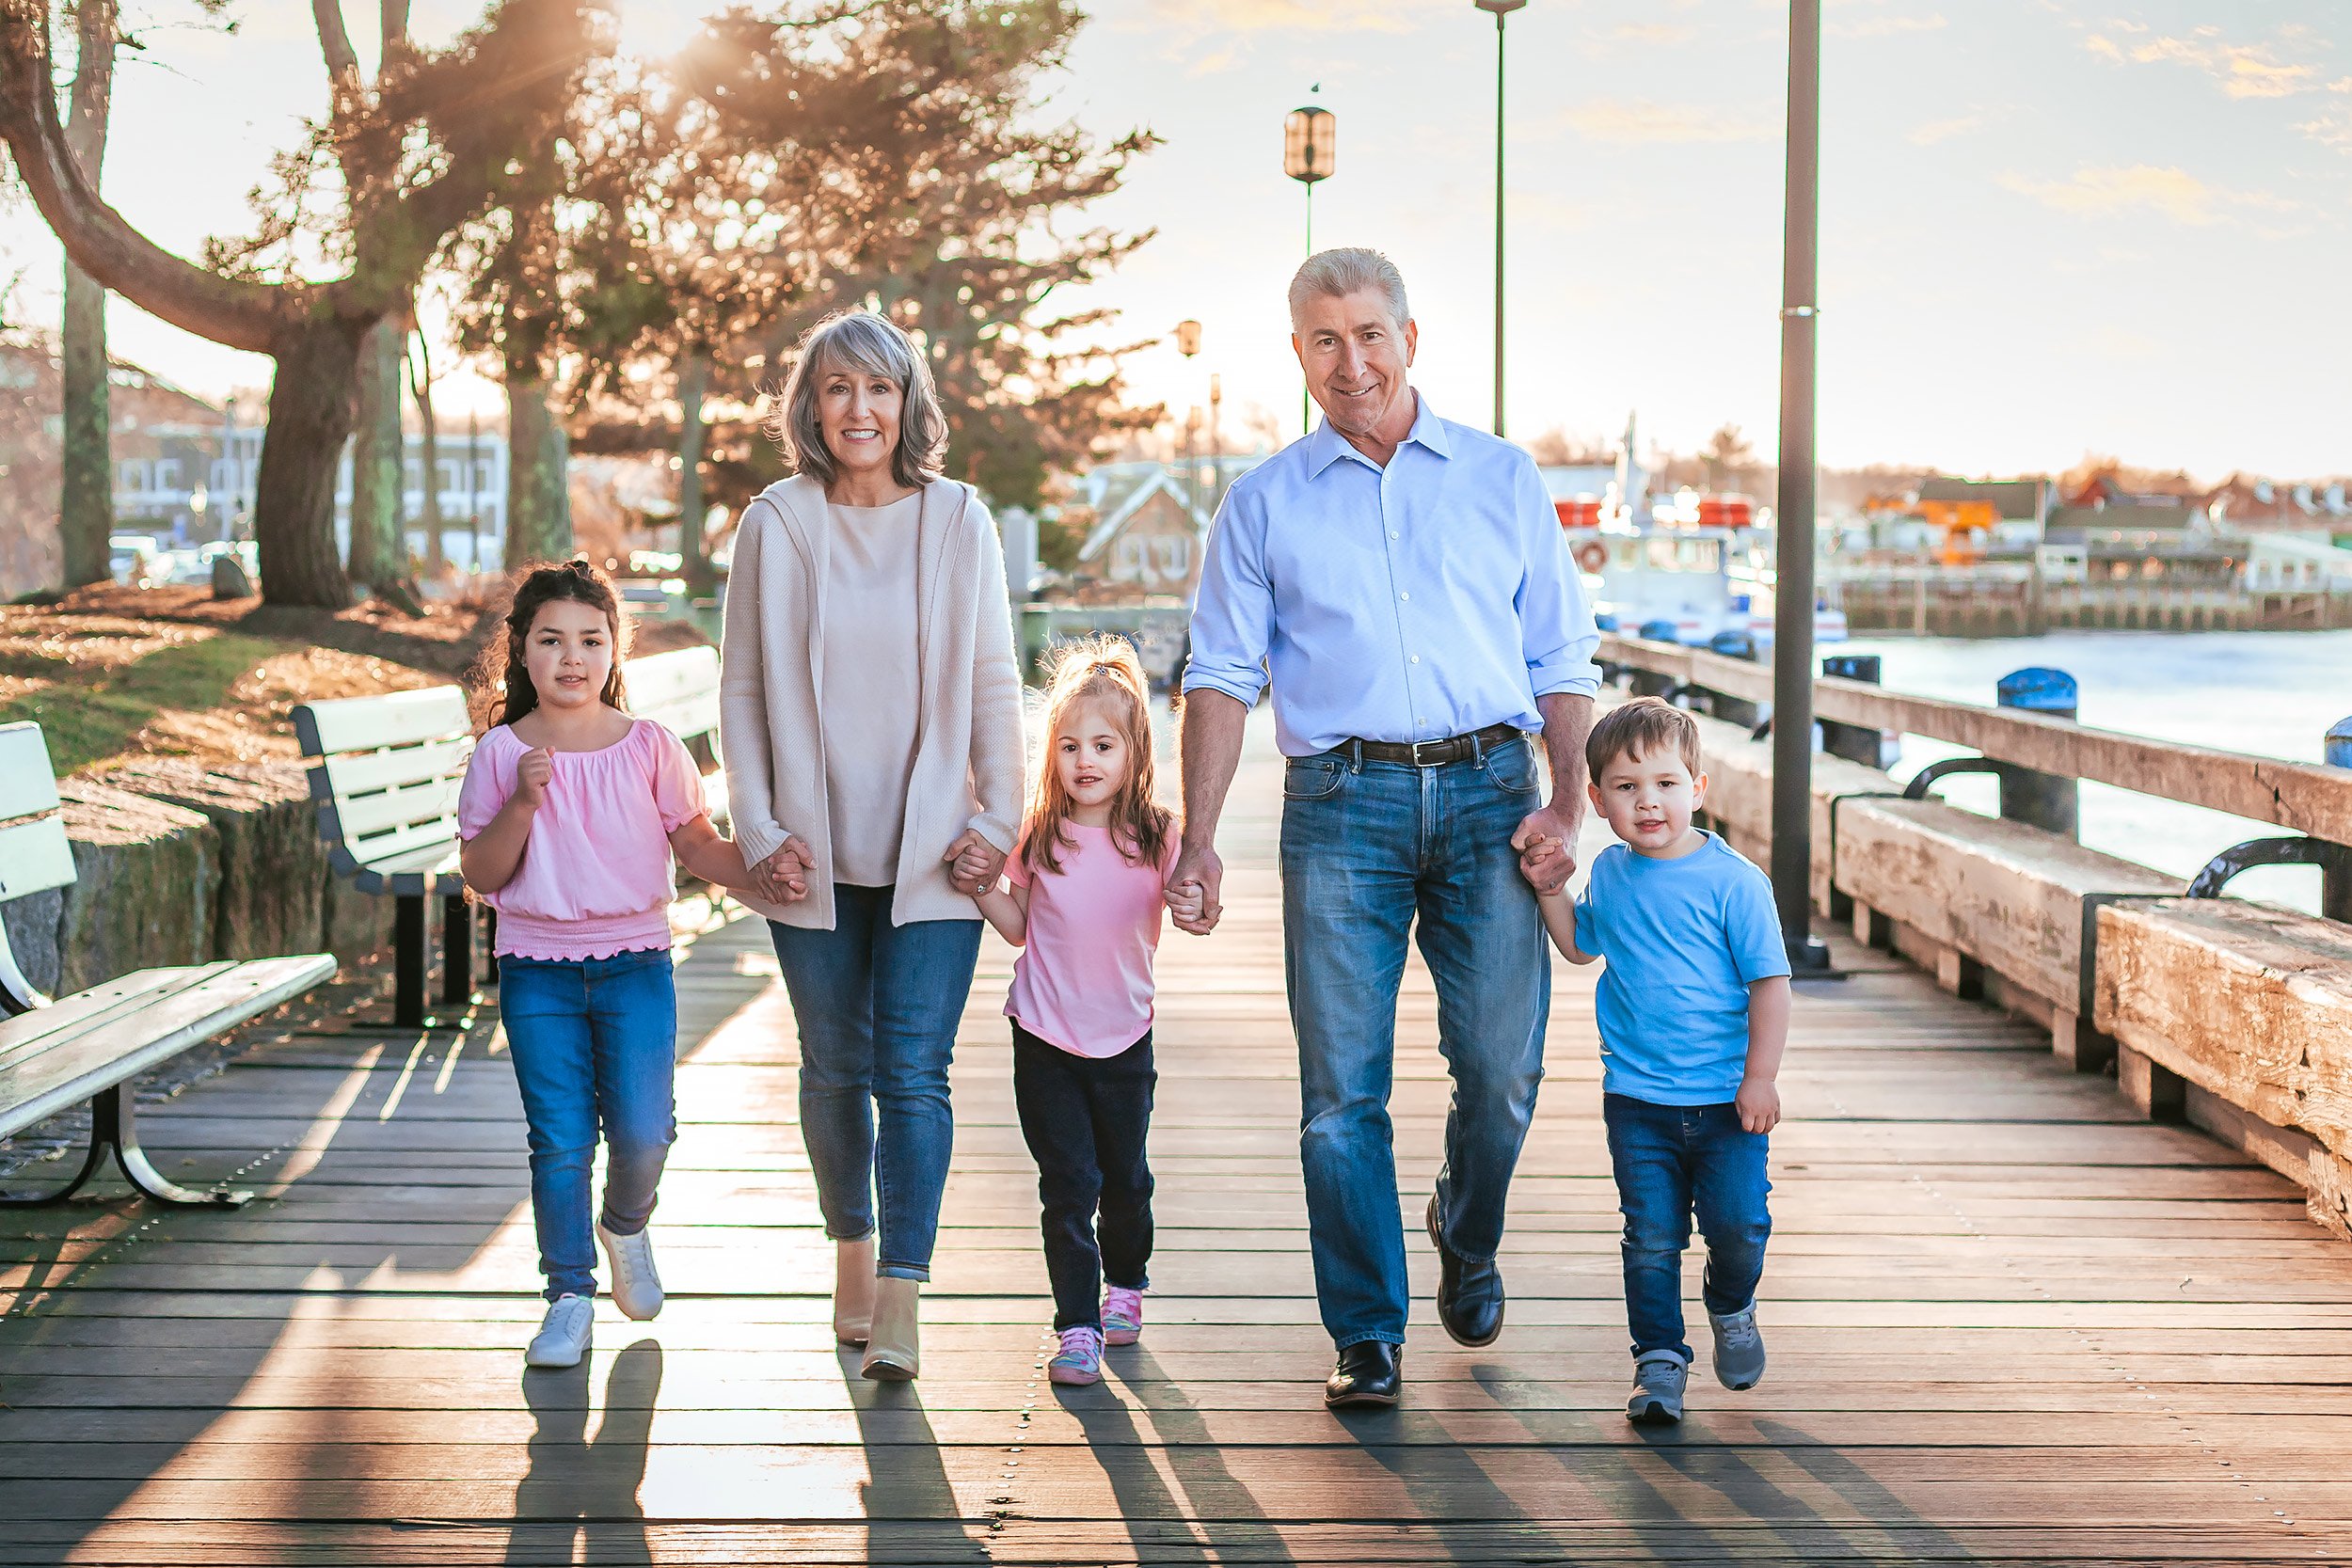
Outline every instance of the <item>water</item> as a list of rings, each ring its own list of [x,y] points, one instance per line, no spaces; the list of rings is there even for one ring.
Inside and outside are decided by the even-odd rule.
[[[2327,729],[2352,712],[2352,631],[2250,633],[2061,632],[2032,639],[1858,639],[1836,651],[1878,654],[1889,689],[1992,705],[1997,678],[2014,669],[2037,664],[2068,671],[2079,683],[2079,720],[2086,725],[2286,760],[2319,762]],[[2290,831],[2095,783],[2081,785],[2081,839],[2087,846],[2186,879],[2220,851],[2249,838],[2287,834]],[[2315,911],[2317,869],[2278,866],[2245,873],[2230,884],[2231,893]],[[1960,776],[1939,783],[1936,792],[1952,804],[1990,814],[1995,809],[1995,784],[1987,776]],[[1963,753],[1964,748],[1906,736],[1896,773],[1902,778],[1931,760]]]

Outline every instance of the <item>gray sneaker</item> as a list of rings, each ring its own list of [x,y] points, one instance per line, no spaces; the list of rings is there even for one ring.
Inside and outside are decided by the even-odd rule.
[[[1681,1420],[1688,1365],[1672,1351],[1657,1351],[1638,1358],[1633,1390],[1628,1403],[1628,1419],[1640,1424],[1672,1424]]]
[[[1767,1361],[1765,1347],[1756,1322],[1754,1303],[1749,1307],[1734,1313],[1720,1315],[1708,1312],[1714,1342],[1713,1366],[1718,1380],[1725,1388],[1740,1392],[1757,1385],[1766,1370]]]

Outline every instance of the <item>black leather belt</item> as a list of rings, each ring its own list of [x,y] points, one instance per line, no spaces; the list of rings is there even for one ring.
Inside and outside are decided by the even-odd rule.
[[[1372,761],[1432,768],[1479,757],[1485,751],[1524,738],[1526,732],[1508,722],[1492,725],[1472,733],[1421,742],[1389,742],[1352,738],[1332,749],[1359,761]]]

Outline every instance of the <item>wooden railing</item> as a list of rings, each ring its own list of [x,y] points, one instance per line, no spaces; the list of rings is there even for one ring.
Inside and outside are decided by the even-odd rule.
[[[2055,1052],[2080,1070],[2113,1071],[2123,1093],[2148,1116],[2196,1124],[2305,1185],[2314,1219],[2352,1238],[2352,768],[2281,761],[2094,729],[2059,717],[1893,693],[1860,680],[1822,677],[1815,683],[1814,709],[1827,731],[1908,733],[1978,750],[1988,768],[2061,788],[2069,809],[2051,812],[2048,790],[2018,792],[2030,807],[2001,819],[1963,811],[1903,786],[1875,766],[1877,744],[1816,756],[1811,785],[1812,900],[1823,917],[1851,922],[1857,939],[1919,962],[1949,990],[2004,1007],[2050,1029]],[[1608,636],[1597,656],[1612,673],[1720,718],[1701,718],[1711,825],[1759,863],[1771,855],[1771,748],[1750,727],[1770,710],[1772,679],[1766,666],[1676,645]],[[2223,812],[2300,834],[2240,847],[2191,882],[2079,845],[2071,834],[2071,782],[2083,778]],[[2322,867],[2325,918],[2221,894],[2230,871],[2240,863],[2309,863]]]

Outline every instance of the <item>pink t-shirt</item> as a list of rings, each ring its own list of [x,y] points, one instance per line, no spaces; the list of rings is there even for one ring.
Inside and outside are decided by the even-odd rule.
[[[1109,830],[1071,823],[1059,853],[1061,872],[1031,875],[1017,847],[1006,867],[1013,884],[1029,887],[1025,944],[1016,961],[1005,1012],[1030,1033],[1073,1054],[1093,1058],[1111,1057],[1131,1047],[1151,1028],[1154,1014],[1152,964],[1164,915],[1163,879],[1178,847],[1171,832],[1163,864],[1130,864],[1116,846]]]
[[[681,741],[659,722],[636,719],[625,738],[600,751],[553,752],[552,772],[516,875],[502,889],[480,896],[499,913],[495,951],[501,956],[572,961],[672,946],[667,910],[675,895],[673,859],[667,834],[707,810],[700,772]],[[530,749],[502,724],[485,734],[475,748],[459,795],[458,837],[469,841],[484,831],[515,792],[518,763]]]

